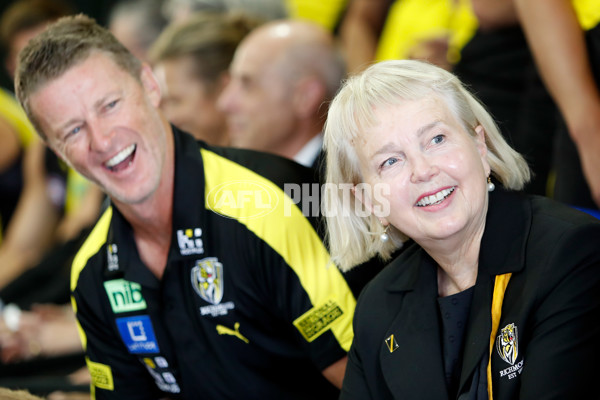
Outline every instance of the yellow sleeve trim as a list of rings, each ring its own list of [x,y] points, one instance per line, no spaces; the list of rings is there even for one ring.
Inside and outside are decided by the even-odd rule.
[[[103,244],[105,244],[112,215],[112,209],[110,206],[104,213],[74,258],[71,271],[71,291],[74,291],[77,285],[78,279],[80,274],[90,257],[97,253]],[[87,336],[77,320],[77,327],[84,351],[87,347]],[[78,308],[74,297],[71,295],[71,303],[74,312],[76,316]]]
[[[101,217],[80,249],[73,260],[71,274],[71,291],[74,291],[76,287],[80,273],[87,263],[90,258],[99,251],[99,250],[106,241],[112,215],[112,207],[108,207]]]
[[[81,343],[84,351],[87,349],[87,337],[85,333],[78,320],[76,318],[76,324]],[[74,313],[77,315],[77,304],[73,296],[71,296],[71,302]]]
[[[332,263],[328,252],[310,223],[283,190],[267,179],[244,167],[203,148],[201,151],[205,166],[206,192],[206,208],[226,217],[235,219],[254,233],[278,253],[295,272],[314,307],[307,313],[314,312],[318,314],[324,305],[331,301],[337,305],[343,314],[328,324],[325,329],[331,329],[343,349],[348,351],[353,338],[352,322],[356,301],[340,271]],[[303,335],[310,330],[305,323],[306,330],[299,329]]]

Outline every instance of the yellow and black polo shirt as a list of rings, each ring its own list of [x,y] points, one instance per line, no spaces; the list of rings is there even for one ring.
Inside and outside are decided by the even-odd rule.
[[[115,207],[108,208],[75,258],[72,273],[72,297],[93,382],[92,393],[98,399],[146,399],[163,397],[193,399],[304,399],[332,398],[337,392],[322,376],[321,370],[343,357],[349,348],[353,337],[351,323],[355,305],[355,297],[344,277],[330,262],[330,257],[317,232],[315,218],[305,216],[284,192],[285,183],[309,183],[314,175],[312,171],[280,157],[239,149],[213,148],[174,128],[176,162],[172,240],[167,267],[162,280],[158,280],[143,264],[136,249],[131,227]]]

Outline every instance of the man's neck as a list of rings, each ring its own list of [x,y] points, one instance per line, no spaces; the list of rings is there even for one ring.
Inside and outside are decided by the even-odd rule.
[[[132,227],[135,242],[141,259],[150,270],[160,279],[164,271],[170,246],[172,233],[175,157],[173,134],[169,130],[165,163],[159,185],[153,194],[143,202],[136,204],[121,203],[114,201],[115,205]]]
[[[312,120],[312,123],[306,122],[298,124],[293,134],[287,136],[283,142],[279,143],[277,148],[272,149],[269,151],[282,156],[294,160],[296,156],[312,139],[321,134],[322,125],[316,124]]]

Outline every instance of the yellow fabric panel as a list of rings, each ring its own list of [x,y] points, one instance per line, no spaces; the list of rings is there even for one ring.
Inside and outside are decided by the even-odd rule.
[[[335,28],[340,16],[347,6],[348,0],[286,0],[285,3],[289,18],[303,19],[310,20],[318,24],[331,31]]]
[[[408,58],[413,48],[418,44],[424,41],[441,38],[448,38],[450,47],[448,57],[451,62],[456,62],[461,49],[472,37],[477,27],[477,21],[471,10],[469,0],[460,0],[457,6],[450,0],[397,0],[391,5],[378,45],[376,53],[376,61],[392,59],[403,59]]]
[[[353,338],[352,322],[356,301],[340,271],[332,263],[328,252],[316,232],[297,206],[291,200],[277,185],[244,167],[207,150],[201,149],[206,172],[206,207],[224,216],[235,219],[254,233],[278,253],[295,272],[314,307],[314,312],[318,313],[321,308],[334,302],[342,309],[343,315],[331,323],[331,329],[343,349],[348,351]],[[258,198],[245,199],[239,196],[252,192],[259,192]],[[294,227],[294,239],[290,238],[290,226]]]
[[[81,272],[90,258],[99,251],[99,250],[106,241],[112,215],[112,207],[108,207],[99,220],[82,246],[77,253],[72,263],[71,278],[71,291],[75,290],[79,276]]]
[[[596,26],[600,21],[600,0],[572,0],[575,11],[579,20],[580,24],[584,30],[588,30]]]
[[[81,341],[83,350],[85,351],[87,347],[87,337],[85,334],[85,332],[81,326],[78,320],[76,320],[76,323],[80,340]],[[72,308],[75,314],[77,314],[77,304],[73,296],[71,296],[71,302]]]
[[[10,125],[16,130],[18,134],[23,147],[27,148],[36,136],[35,130],[21,107],[13,95],[0,87],[0,114],[6,121]]]

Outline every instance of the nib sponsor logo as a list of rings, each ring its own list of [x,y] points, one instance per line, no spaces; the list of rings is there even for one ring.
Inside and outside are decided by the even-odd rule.
[[[146,303],[142,295],[141,286],[139,284],[122,279],[118,279],[104,282],[104,286],[110,302],[113,312],[118,313],[146,309],[147,307]]]

